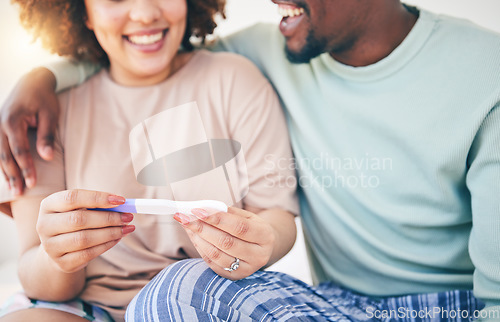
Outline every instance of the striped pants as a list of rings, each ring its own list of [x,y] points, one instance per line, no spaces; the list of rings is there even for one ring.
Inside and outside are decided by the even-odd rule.
[[[139,322],[156,321],[472,321],[474,316],[484,305],[472,295],[472,291],[452,291],[440,293],[414,295],[381,299],[373,299],[341,288],[332,283],[324,283],[317,286],[311,286],[283,273],[264,271],[259,271],[244,279],[237,281],[228,280],[217,275],[201,260],[194,259],[179,262],[163,270],[139,293],[129,305],[126,315],[126,320]]]

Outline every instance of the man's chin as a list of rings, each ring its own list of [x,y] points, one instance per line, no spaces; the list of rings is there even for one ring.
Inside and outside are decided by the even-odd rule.
[[[301,51],[303,52],[298,52],[290,50],[286,45],[285,47],[285,51],[288,61],[294,64],[302,64],[309,63],[313,58],[317,57],[317,56],[322,53],[317,54],[313,54],[308,52]]]
[[[294,52],[290,50],[289,49],[289,48],[285,46],[285,50],[286,56],[288,61],[294,64],[300,64],[307,63],[311,60],[309,59],[308,59],[299,53]]]
[[[287,59],[292,63],[297,64],[309,63],[313,59],[325,52],[325,47],[323,43],[316,40],[310,33],[305,41],[305,45],[298,49],[293,50],[285,43],[285,51]]]

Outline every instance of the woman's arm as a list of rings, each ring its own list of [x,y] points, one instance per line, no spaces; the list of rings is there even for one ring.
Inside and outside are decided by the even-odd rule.
[[[40,240],[36,231],[37,218],[42,198],[28,198],[11,203],[12,213],[14,217],[20,242],[20,256],[18,264],[18,270],[19,278],[28,297],[38,299],[49,301],[65,301],[76,297],[84,287],[85,277],[83,270],[72,273],[65,273],[58,269],[51,260],[40,244]]]
[[[295,222],[295,217],[290,212],[277,208],[261,211],[256,208],[246,206],[245,209],[257,214],[269,224],[273,230],[276,237],[272,253],[268,261],[263,267],[267,267],[272,265],[288,253],[295,243],[297,230]]]
[[[79,190],[73,190],[53,194],[42,201],[41,198],[26,198],[11,203],[12,211],[20,240],[19,278],[28,297],[48,301],[65,301],[75,298],[83,289],[85,285],[85,268],[91,260],[115,246],[122,237],[133,231],[133,226],[127,226],[134,216],[108,212],[91,211],[84,208],[103,208],[115,206],[124,202],[123,198],[104,193]]]

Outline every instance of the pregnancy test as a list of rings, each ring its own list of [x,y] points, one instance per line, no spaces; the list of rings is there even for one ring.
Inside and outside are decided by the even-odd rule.
[[[176,213],[190,214],[193,209],[199,208],[209,210],[214,210],[222,212],[227,212],[228,208],[223,202],[212,200],[186,201],[176,201],[164,199],[127,199],[125,203],[116,207],[110,208],[105,208],[91,209],[94,210],[120,212],[144,214],[163,215],[172,215]]]

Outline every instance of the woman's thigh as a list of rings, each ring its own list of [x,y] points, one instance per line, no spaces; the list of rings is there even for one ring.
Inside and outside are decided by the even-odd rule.
[[[88,322],[88,320],[70,313],[65,312],[57,310],[50,309],[34,308],[17,311],[10,313],[0,318],[0,322],[13,322],[26,321],[49,322]]]

